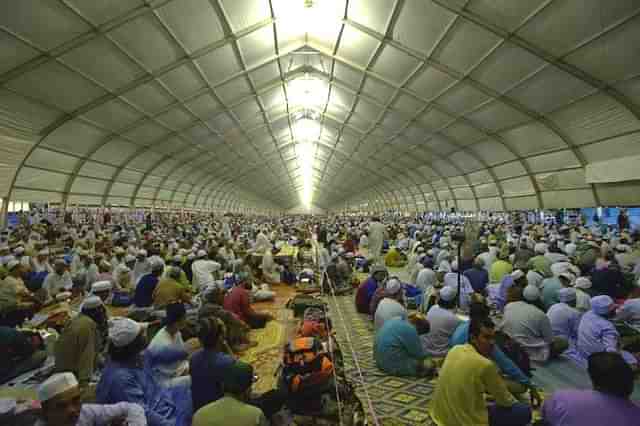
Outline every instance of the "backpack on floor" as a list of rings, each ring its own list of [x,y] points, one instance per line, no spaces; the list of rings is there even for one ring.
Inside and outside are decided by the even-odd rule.
[[[319,395],[330,388],[331,380],[333,376],[334,367],[329,355],[325,352],[322,344],[319,339],[312,337],[299,337],[292,340],[285,346],[284,350],[282,368],[282,376],[283,384],[292,398],[307,398]]]
[[[332,327],[330,318],[327,318],[326,311],[323,309],[316,307],[310,307],[305,310],[302,321],[296,334],[301,337],[315,337],[324,340],[328,337]]]
[[[296,318],[302,317],[306,309],[310,307],[315,307],[326,311],[326,303],[320,299],[312,296],[304,295],[298,295],[293,298],[289,300],[287,304],[287,308],[292,309]]]

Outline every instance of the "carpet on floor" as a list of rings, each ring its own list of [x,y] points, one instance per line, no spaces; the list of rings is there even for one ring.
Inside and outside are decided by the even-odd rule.
[[[431,420],[427,412],[427,405],[435,388],[435,380],[430,380],[416,378],[396,377],[385,374],[376,367],[373,357],[374,331],[372,322],[364,315],[357,313],[352,296],[339,296],[335,298],[328,298],[330,312],[334,325],[337,340],[343,353],[346,377],[354,384],[357,394],[368,413],[365,388],[372,402],[376,415],[382,426],[436,425]],[[356,351],[357,360],[362,372],[365,385],[363,386],[355,364],[352,351],[348,342],[347,333]],[[344,325],[341,320],[338,311],[339,308],[344,318]]]
[[[277,387],[277,371],[281,363],[283,346],[289,339],[295,330],[297,324],[293,317],[292,311],[286,308],[287,301],[295,295],[295,290],[291,286],[277,285],[271,289],[277,293],[273,301],[253,303],[255,311],[263,311],[271,313],[276,319],[267,323],[264,329],[253,330],[249,333],[251,339],[258,342],[256,346],[241,354],[240,359],[253,365],[255,373],[258,377],[258,381],[254,384],[253,390],[257,393],[262,393]]]

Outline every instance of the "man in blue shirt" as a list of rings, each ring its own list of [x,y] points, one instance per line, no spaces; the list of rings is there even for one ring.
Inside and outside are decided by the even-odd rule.
[[[412,376],[422,377],[430,375],[432,370],[430,363],[426,362],[427,355],[422,346],[419,334],[424,334],[428,332],[428,322],[423,319],[411,319],[412,322],[399,318],[393,318],[386,321],[380,329],[376,332],[374,350],[374,357],[377,366],[387,374],[399,376]]]
[[[159,279],[162,275],[164,270],[164,262],[159,257],[155,256],[149,259],[151,266],[151,273],[142,276],[136,286],[134,297],[134,304],[136,307],[143,308],[151,307],[153,302],[153,293],[159,281]]]
[[[193,354],[190,361],[191,383],[191,389],[194,412],[205,405],[220,399],[223,395],[223,391],[222,387],[224,371],[235,363],[235,359],[231,356],[221,351],[226,346],[224,334],[215,318],[204,318],[200,321],[198,337],[203,347],[204,348]]]

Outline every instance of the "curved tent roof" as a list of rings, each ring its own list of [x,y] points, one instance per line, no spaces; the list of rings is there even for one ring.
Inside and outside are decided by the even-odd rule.
[[[631,0],[113,0],[106,2],[73,0],[20,0],[0,3],[0,193],[17,200],[132,206],[180,206],[221,209],[292,209],[305,185],[313,189],[313,203],[321,208],[375,210],[397,208],[411,211],[456,208],[463,210],[573,207],[638,203],[639,175],[630,164],[640,152],[640,2]],[[307,118],[318,127],[309,149],[312,162],[304,166],[299,123]]]

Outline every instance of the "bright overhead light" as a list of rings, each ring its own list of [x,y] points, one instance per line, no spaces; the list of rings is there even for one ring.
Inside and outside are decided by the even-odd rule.
[[[310,142],[317,141],[320,136],[321,129],[320,125],[318,121],[307,118],[302,118],[295,123],[294,130],[295,138],[302,142]]]
[[[341,24],[344,12],[344,0],[273,0],[274,11],[278,32],[278,37],[282,36],[286,39],[291,37],[309,34],[316,36],[323,40],[326,35],[332,37]]]
[[[294,107],[299,105],[307,109],[314,107],[321,108],[327,100],[328,94],[328,84],[323,80],[313,77],[306,73],[303,77],[292,80],[287,83],[287,96],[290,105]]]

